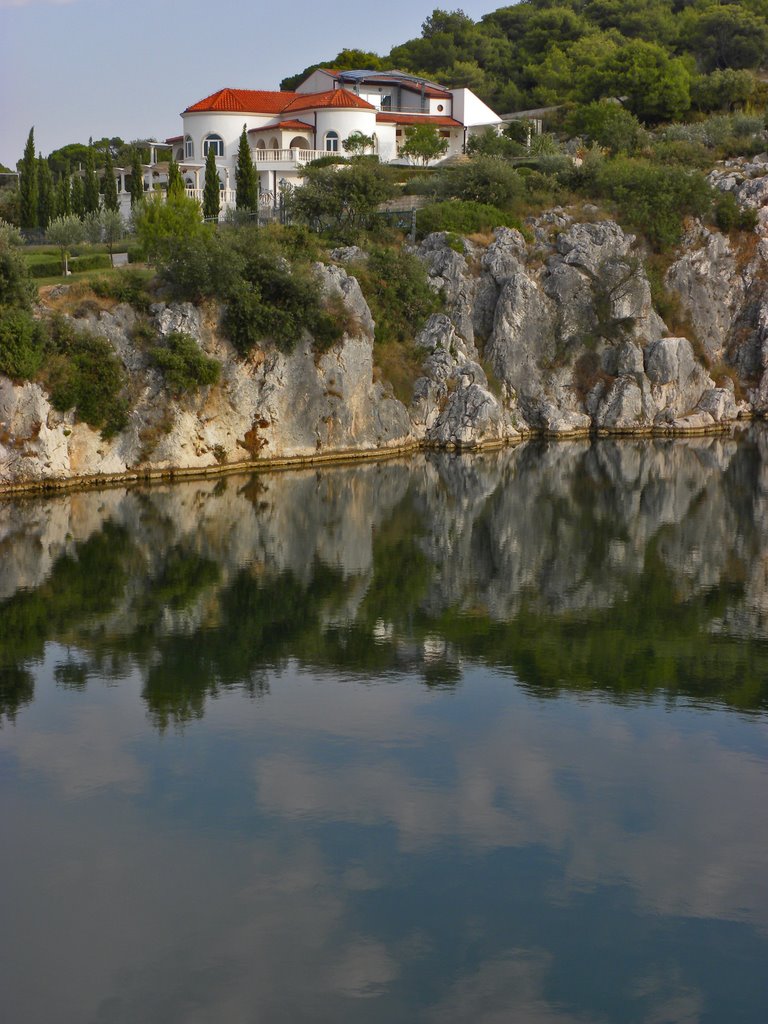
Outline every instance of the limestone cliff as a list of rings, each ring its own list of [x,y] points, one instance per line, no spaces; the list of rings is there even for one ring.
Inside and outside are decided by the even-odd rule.
[[[514,441],[533,433],[564,437],[590,433],[686,433],[725,429],[737,419],[768,413],[768,220],[759,212],[757,230],[736,240],[696,223],[689,226],[682,248],[667,270],[662,284],[676,320],[666,325],[653,303],[645,252],[634,237],[589,207],[579,217],[557,208],[531,221],[525,234],[502,227],[486,245],[441,234],[429,235],[418,248],[434,286],[445,296],[445,312],[432,317],[415,340],[424,355],[409,407],[397,400],[375,369],[375,324],[352,269],[346,249],[337,251],[334,265],[317,265],[318,288],[347,307],[351,334],[322,354],[305,333],[288,355],[267,342],[241,360],[220,331],[216,311],[185,304],[152,306],[152,328],[160,337],[181,330],[222,363],[221,381],[182,398],[172,399],[142,346],[133,339],[137,315],[127,306],[84,312],[77,325],[109,339],[131,377],[130,424],[109,441],[68,413],[56,412],[41,385],[0,379],[0,487],[100,476],[136,476],[175,471],[204,471],[251,462],[393,451],[421,445],[463,448]],[[760,207],[768,192],[766,166],[760,172],[733,166],[712,179],[717,187],[734,191],[740,203]]]

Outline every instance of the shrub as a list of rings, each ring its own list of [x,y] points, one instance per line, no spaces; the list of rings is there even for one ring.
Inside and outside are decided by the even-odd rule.
[[[232,291],[243,270],[243,260],[231,243],[230,233],[205,231],[179,240],[158,258],[158,273],[160,278],[168,287],[173,299],[196,302],[207,297],[224,297]]]
[[[517,171],[507,162],[499,157],[489,156],[478,156],[466,163],[447,168],[441,172],[438,181],[438,194],[444,198],[450,198],[494,206],[502,209],[511,207],[524,196],[524,183]]]
[[[519,223],[511,215],[500,210],[495,206],[482,203],[454,200],[433,204],[417,211],[417,231],[421,237],[435,231],[445,231],[466,234],[488,231],[501,226],[520,227]]]
[[[596,186],[600,193],[617,203],[621,219],[631,227],[643,233],[654,248],[659,251],[670,248],[678,242],[681,235],[683,218],[687,215],[701,216],[709,210],[712,200],[712,190],[700,172],[688,172],[682,168],[667,166],[655,166],[645,161],[628,158],[619,158],[612,161],[606,161],[597,176]]]
[[[29,267],[17,248],[9,244],[0,244],[0,306],[10,306],[28,309],[37,297],[37,289],[30,279]]]
[[[68,262],[69,270],[74,273],[83,271],[108,269],[111,265],[109,255],[94,253],[70,258]],[[57,259],[39,260],[29,266],[31,277],[38,278],[53,276],[60,276],[62,271],[62,263]]]
[[[152,296],[148,289],[152,276],[149,272],[136,269],[123,269],[119,272],[108,277],[98,278],[91,281],[91,288],[100,297],[113,299],[118,302],[130,304],[138,312],[147,313],[152,300]]]
[[[119,432],[127,423],[128,403],[121,394],[127,383],[124,368],[109,342],[104,338],[76,331],[68,321],[57,319],[52,322],[52,342],[54,354],[47,368],[47,373],[52,404],[60,411],[75,409],[77,417],[98,430],[107,438]]]
[[[733,194],[726,192],[719,195],[715,200],[713,210],[715,223],[721,231],[728,232],[732,230],[744,230],[749,231],[754,230],[757,222],[757,211],[751,208],[741,208]]]
[[[421,261],[414,255],[401,250],[382,249],[373,251],[366,262],[355,267],[355,274],[359,281],[376,323],[376,342],[406,341],[413,338],[423,326],[428,316],[442,308],[441,299],[430,286],[426,270]]]
[[[45,354],[46,340],[45,332],[39,322],[35,321],[28,310],[21,308],[0,308],[0,373],[14,379],[32,379],[40,369]]]
[[[618,103],[606,101],[598,101],[576,109],[568,118],[566,124],[567,130],[574,135],[584,135],[588,140],[617,153],[633,154],[640,144],[644,134],[643,128],[637,118]]]
[[[183,392],[196,391],[199,387],[215,384],[220,377],[221,366],[218,361],[205,355],[193,337],[183,332],[174,332],[167,336],[162,345],[158,345],[152,352],[152,361],[162,371],[166,384],[173,395],[179,397]]]

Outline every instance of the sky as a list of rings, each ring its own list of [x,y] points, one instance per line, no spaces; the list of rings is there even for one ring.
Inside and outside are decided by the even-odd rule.
[[[359,48],[384,54],[393,46],[420,35],[421,24],[441,0],[391,0],[387,5],[339,0],[330,5],[305,0],[283,3],[222,4],[211,0],[130,0],[0,0],[0,162],[13,169],[22,155],[30,127],[34,126],[36,148],[45,155],[67,143],[118,136],[127,141],[155,136],[158,140],[181,133],[180,111],[221,87],[278,89],[280,80],[315,62],[332,58],[343,48]],[[460,8],[474,20],[504,4],[504,0],[460,0],[442,5],[444,10]]]

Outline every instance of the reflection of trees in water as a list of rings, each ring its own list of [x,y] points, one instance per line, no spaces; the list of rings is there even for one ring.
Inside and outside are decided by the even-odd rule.
[[[433,687],[459,684],[463,657],[511,669],[522,684],[544,694],[599,689],[618,699],[661,692],[752,709],[768,705],[768,647],[759,629],[742,621],[751,567],[763,558],[758,516],[763,459],[756,443],[720,448],[612,442],[569,446],[542,444],[470,461],[441,456],[414,463],[409,491],[372,529],[369,563],[346,573],[319,558],[326,521],[315,508],[305,535],[284,538],[267,502],[257,508],[241,491],[225,499],[221,487],[196,496],[209,526],[227,501],[243,503],[265,532],[256,535],[262,555],[283,544],[291,570],[258,561],[238,568],[227,564],[225,545],[205,544],[193,529],[183,533],[173,515],[174,491],[141,495],[130,528],[108,521],[92,536],[58,559],[43,586],[20,592],[0,605],[0,711],[9,717],[33,697],[28,662],[40,659],[46,639],[77,646],[77,653],[54,667],[57,684],[78,689],[92,676],[115,677],[139,666],[148,713],[159,729],[201,716],[208,698],[234,686],[256,696],[266,689],[267,670],[294,660],[309,667],[370,677],[408,670]],[[369,508],[371,525],[386,466],[376,466],[376,487],[362,471],[337,480],[350,488],[350,507]],[[291,496],[290,479],[283,478],[282,501]],[[739,634],[725,627],[739,615]]]

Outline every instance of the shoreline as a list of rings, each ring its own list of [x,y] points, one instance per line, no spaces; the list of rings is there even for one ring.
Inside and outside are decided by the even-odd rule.
[[[422,451],[444,451],[456,454],[468,454],[514,447],[531,440],[567,441],[589,439],[678,439],[724,435],[766,418],[757,414],[708,425],[650,427],[609,430],[602,428],[577,429],[566,432],[532,430],[520,433],[518,437],[485,440],[468,445],[434,445],[420,440],[378,449],[343,449],[308,455],[279,456],[199,467],[176,467],[133,469],[118,473],[40,479],[0,483],[0,498],[30,495],[50,495],[69,492],[123,486],[151,485],[258,472],[286,471],[320,465],[329,465],[392,459]]]

